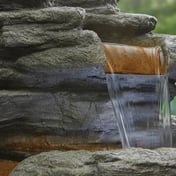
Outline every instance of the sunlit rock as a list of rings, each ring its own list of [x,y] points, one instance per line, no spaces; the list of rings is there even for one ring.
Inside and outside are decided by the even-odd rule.
[[[95,13],[110,14],[114,14],[118,12],[119,10],[117,7],[117,1],[119,0],[97,0],[99,1],[91,0],[32,0],[28,1],[20,0],[1,0],[0,3],[0,11],[1,11],[20,10],[25,8],[27,9],[36,8],[34,9],[43,8],[60,6],[77,7],[81,7],[85,8],[87,12]]]
[[[9,176],[13,176],[26,175],[24,176],[43,175],[49,176],[58,175],[66,175],[79,176],[77,175],[86,176],[100,176],[104,175],[109,176],[124,175],[122,176],[136,175],[140,176],[147,175],[154,176],[158,175],[163,176],[175,176],[176,172],[175,162],[176,160],[176,150],[174,149],[164,148],[151,151],[151,150],[142,149],[138,148],[139,149],[131,149],[121,150],[107,151],[97,152],[77,151],[63,152],[55,151],[46,153],[42,153],[38,155],[30,157],[19,164],[12,172]]]

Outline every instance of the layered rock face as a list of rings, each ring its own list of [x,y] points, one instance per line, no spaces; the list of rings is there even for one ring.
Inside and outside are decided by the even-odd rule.
[[[148,34],[154,28],[157,22],[156,18],[148,15],[120,13],[117,7],[117,0],[102,0],[98,1],[92,0],[34,0],[30,1],[16,0],[0,0],[0,25],[1,29],[0,40],[0,116],[0,125],[1,139],[0,149],[19,150],[41,150],[61,148],[73,148],[77,145],[83,146],[91,144],[100,144],[111,143],[115,144],[120,141],[112,106],[108,94],[104,70],[105,58],[101,42],[117,42],[123,44],[132,44],[142,46],[154,46],[158,45],[162,46],[165,52],[171,56],[171,62],[175,60],[175,36],[158,35]]]
[[[164,52],[166,57],[170,57],[170,65],[175,64],[175,36],[154,34],[149,33],[156,27],[157,19],[149,15],[121,13],[118,9],[116,0],[34,0],[27,1],[21,0],[0,0],[0,78],[0,151],[8,154],[9,151],[27,151],[32,152],[55,149],[87,149],[91,150],[114,147],[115,149],[120,140],[116,122],[108,93],[107,88],[104,70],[105,58],[102,46],[102,42],[115,42],[121,44],[125,44],[143,46],[161,46]],[[140,175],[156,175],[160,169],[159,175],[175,175],[174,160],[174,150],[165,149],[153,151],[139,149],[135,150],[115,151],[95,153],[83,152],[54,152],[46,153],[30,158],[19,164],[11,175],[27,175],[31,174],[66,175],[117,175],[117,173],[128,175],[132,173]],[[170,75],[171,96],[175,96],[175,73],[174,68]],[[29,157],[24,153],[17,153],[22,157]]]
[[[12,172],[9,176],[16,176],[23,175],[27,176],[40,175],[44,175],[49,176],[58,175],[67,176],[65,175],[74,176],[80,175],[83,176],[102,176],[104,175],[109,176],[124,175],[122,176],[136,175],[140,176],[147,175],[153,176],[157,175],[166,176],[175,176],[176,172],[175,162],[176,160],[176,149],[166,148],[158,149],[153,151],[137,148],[139,149],[131,149],[110,151],[92,152],[81,151],[73,152],[75,151],[66,152],[52,151],[54,152],[43,153],[27,159],[20,163]]]
[[[119,0],[101,0],[97,1],[93,0],[66,0],[68,1],[62,0],[32,0],[28,1],[18,0],[1,0],[0,3],[0,9],[1,11],[18,10],[26,8],[43,8],[60,6],[77,7],[82,7],[86,9],[88,11],[86,12],[98,13],[109,14],[118,12],[119,10],[117,7],[117,1]]]
[[[1,31],[0,68],[0,109],[1,117],[0,121],[1,141],[0,145],[1,149],[27,149],[34,150],[43,146],[50,148],[50,144],[58,147],[75,143],[86,144],[90,142],[101,142],[108,139],[108,135],[109,129],[107,121],[110,123],[115,136],[118,133],[114,124],[112,108],[106,91],[106,83],[104,75],[103,66],[105,63],[105,58],[101,42],[97,34],[91,31],[81,29],[85,15],[85,10],[80,8],[66,7],[54,7],[35,10],[23,10],[8,12],[0,12]]]

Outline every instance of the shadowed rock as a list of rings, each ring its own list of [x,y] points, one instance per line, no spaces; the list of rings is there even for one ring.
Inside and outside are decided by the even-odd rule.
[[[1,142],[0,149],[7,149],[7,146],[14,146],[9,149],[14,149],[25,150],[33,144],[32,150],[35,150],[36,144],[39,142],[38,149],[44,145],[39,141],[43,139],[45,144],[57,146],[68,145],[79,142],[86,144],[93,143],[113,142],[120,141],[118,137],[114,139],[117,133],[116,127],[111,127],[115,124],[113,121],[110,129],[107,125],[106,120],[113,120],[113,114],[107,92],[102,92],[106,90],[106,85],[103,68],[99,65],[105,65],[105,58],[101,41],[95,32],[81,29],[85,14],[85,10],[80,8],[66,7],[57,7],[35,10],[24,10],[9,12],[0,12],[0,19],[1,28],[0,41],[0,114],[3,114],[0,119]],[[96,90],[100,91],[99,98],[92,92]],[[109,130],[113,133],[113,137],[109,139]],[[108,112],[100,117],[103,109]],[[95,96],[99,99],[94,102]],[[45,140],[49,136],[50,134],[50,139]],[[102,117],[103,123],[100,123]]]
[[[53,24],[59,24],[64,27],[60,28],[63,29],[72,29],[76,27],[80,27],[80,26],[85,15],[85,11],[83,9],[79,8],[66,7],[62,7],[58,8],[59,7],[52,7],[54,8],[50,8],[35,10],[24,10],[12,12],[1,12],[0,15],[0,22],[1,26],[19,24],[31,24],[35,23],[42,24],[49,23],[50,25]]]
[[[42,6],[42,0],[32,0],[28,1],[20,0],[0,0],[0,11],[4,11],[17,10],[25,8],[34,8]]]
[[[0,83],[1,81],[0,88],[3,89],[13,90],[20,89],[30,89],[39,91],[58,91],[63,90],[78,91],[105,91],[108,95],[107,91],[107,87],[106,80],[103,68],[99,66],[90,66],[92,67],[70,68],[46,69],[41,71],[37,70],[31,72],[30,70],[23,72],[18,71],[11,68],[1,68],[0,71]]]
[[[14,150],[20,148],[25,151],[25,147],[29,147],[31,151],[33,151],[42,148],[39,143],[37,148],[33,148],[32,143],[38,138],[43,136],[48,145],[56,144],[55,145],[75,144],[106,143],[115,143],[119,142],[119,138],[115,120],[113,114],[111,103],[107,94],[103,92],[96,93],[88,91],[87,94],[85,91],[81,93],[77,92],[59,91],[61,92],[49,92],[15,91],[0,91],[0,108],[1,116],[0,123],[1,135],[0,140],[4,142],[0,144],[0,149],[8,149],[11,145]],[[45,137],[51,135],[51,138]]]
[[[23,70],[27,70],[31,69],[35,70],[36,66],[38,70],[54,69],[64,67],[70,67],[87,66],[97,64],[105,64],[105,59],[104,54],[100,39],[98,37],[94,32],[90,31],[85,31],[80,28],[84,18],[85,14],[83,9],[75,8],[67,8],[63,7],[61,8],[49,8],[49,9],[21,11],[8,13],[6,12],[0,13],[0,19],[2,26],[1,40],[1,45],[0,56],[1,54],[0,65],[2,67],[15,67],[18,71],[18,68]]]
[[[89,65],[99,64],[103,64],[105,62],[101,63],[102,58],[101,57],[97,57],[97,53],[101,53],[98,51],[102,51],[102,48],[93,46],[89,45],[91,46],[85,47],[78,47],[77,46],[76,51],[74,47],[59,49],[55,48],[39,52],[26,56],[22,57],[17,60],[15,64],[17,68],[21,68],[24,70],[28,70],[33,71],[51,69],[69,67],[73,67],[73,63],[74,63],[74,67],[79,67]]]
[[[0,0],[0,11],[21,10],[19,9],[30,8],[40,8],[53,7],[60,6],[77,7],[81,7],[85,8],[88,12],[97,13],[113,14],[118,12],[119,10],[117,7],[117,1],[119,0],[97,0],[99,1],[91,0],[50,0],[32,0],[28,1],[20,0]]]

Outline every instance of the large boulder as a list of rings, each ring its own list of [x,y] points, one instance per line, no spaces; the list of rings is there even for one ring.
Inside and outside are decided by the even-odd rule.
[[[55,175],[70,176],[105,176],[103,175],[110,176],[124,175],[122,176],[136,175],[140,176],[147,175],[154,176],[158,175],[163,176],[176,176],[176,149],[166,148],[158,149],[153,151],[144,149],[137,148],[135,149],[130,149],[110,151],[93,152],[81,151],[77,151],[63,152],[55,151],[46,153],[42,153],[38,155],[30,157],[19,163],[17,167],[13,170],[9,176],[27,176],[40,175],[51,176]]]
[[[25,8],[34,8],[42,6],[42,0],[32,0],[28,1],[18,0],[0,0],[0,11],[4,11],[17,10]]]

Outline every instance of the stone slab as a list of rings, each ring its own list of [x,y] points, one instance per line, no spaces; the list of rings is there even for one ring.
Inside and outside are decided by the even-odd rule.
[[[133,148],[131,149],[120,150],[108,151],[95,152],[79,151],[73,151],[65,152],[55,151],[46,153],[42,153],[38,155],[30,157],[26,159],[17,165],[17,167],[13,170],[9,176],[13,176],[26,175],[24,176],[42,175],[49,176],[58,175],[67,176],[65,175],[74,176],[79,176],[77,175],[86,176],[115,176],[119,175],[128,176],[139,176],[148,175],[153,176],[157,175],[164,176],[176,176],[176,150],[173,148],[163,148],[155,150],[150,150],[138,148]]]

